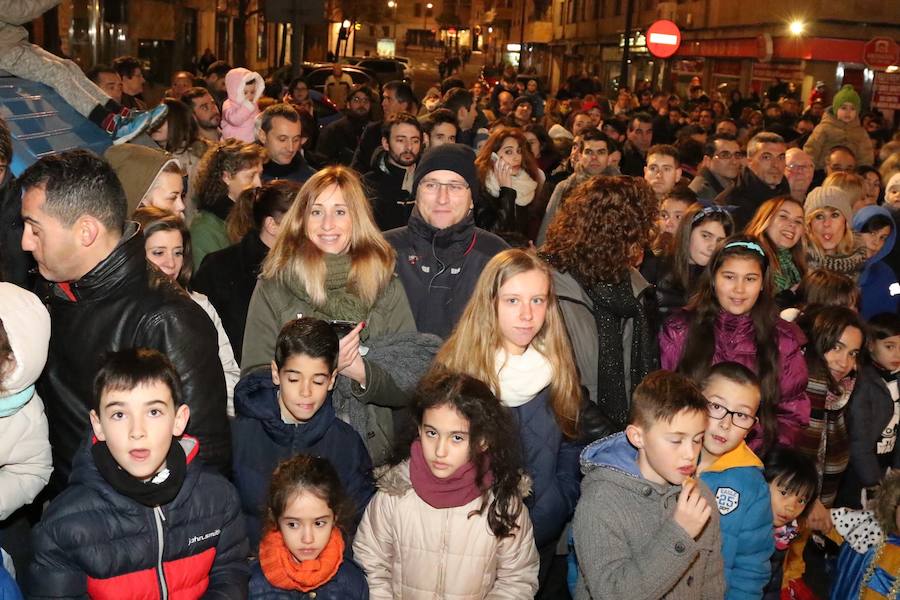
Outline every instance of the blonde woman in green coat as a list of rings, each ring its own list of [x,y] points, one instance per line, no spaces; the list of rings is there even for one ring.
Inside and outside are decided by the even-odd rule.
[[[349,322],[357,325],[340,332],[339,376],[334,397],[335,411],[361,434],[376,464],[385,460],[393,441],[393,409],[406,407],[409,399],[406,382],[416,379],[424,372],[428,361],[415,356],[392,356],[392,360],[378,363],[365,357],[368,353],[384,355],[370,347],[387,338],[394,344],[411,341],[398,339],[398,334],[416,334],[415,322],[402,285],[394,275],[395,253],[374,223],[371,209],[357,173],[347,168],[338,166],[322,169],[306,182],[282,222],[280,232],[262,267],[260,277],[250,303],[245,331],[242,361],[242,375],[261,368],[269,369],[275,355],[275,341],[284,323],[301,316]],[[349,381],[349,399],[340,394],[343,377]]]

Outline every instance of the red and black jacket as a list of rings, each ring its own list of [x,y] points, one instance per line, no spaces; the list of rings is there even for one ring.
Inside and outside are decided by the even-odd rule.
[[[179,493],[170,504],[153,508],[142,505],[114,490],[101,476],[87,447],[83,446],[75,456],[70,486],[50,504],[33,533],[35,556],[29,570],[29,599],[88,598],[95,600],[190,600],[202,598],[247,599],[249,570],[247,563],[248,547],[240,504],[235,488],[226,479],[195,460],[199,446],[195,439],[186,436],[183,440],[188,463],[185,480]]]

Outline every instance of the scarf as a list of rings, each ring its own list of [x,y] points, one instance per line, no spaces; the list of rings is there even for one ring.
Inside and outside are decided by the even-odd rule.
[[[515,190],[516,194],[515,203],[519,206],[528,206],[534,198],[538,184],[522,167],[518,172],[511,177],[511,188]],[[499,182],[493,170],[489,170],[487,174],[485,181],[486,188],[491,195],[498,198],[500,194],[500,187]]]
[[[35,385],[33,384],[16,393],[4,397],[0,397],[0,418],[10,416],[15,414],[31,400],[35,392]]]
[[[783,248],[777,250],[778,268],[773,270],[773,275],[775,286],[774,292],[776,294],[792,287],[800,282],[801,275],[793,260],[792,249]]]
[[[792,540],[796,538],[799,533],[799,531],[796,520],[790,523],[774,529],[775,549],[781,551],[787,549]]]
[[[656,342],[650,331],[646,311],[641,301],[635,297],[630,279],[617,283],[599,282],[590,287],[582,285],[593,304],[592,314],[596,324],[598,340],[597,403],[620,431],[626,427],[629,408],[629,399],[634,388],[655,366],[652,345]],[[630,374],[630,389],[626,389],[622,321],[633,320]]]
[[[477,469],[471,461],[460,467],[457,471],[447,478],[439,478],[433,474],[426,461],[420,439],[415,439],[412,444],[409,463],[410,481],[415,492],[424,501],[431,506],[439,509],[452,508],[463,506],[481,496],[483,492],[476,482]],[[493,476],[490,470],[486,470],[481,484],[484,489],[490,488],[493,483]]]
[[[810,270],[817,269],[825,269],[857,279],[866,262],[865,248],[857,248],[848,255],[827,255],[819,256],[815,253],[809,253],[807,257],[808,267]]]
[[[499,399],[504,406],[515,408],[527,403],[550,384],[553,374],[552,366],[546,357],[531,345],[525,351],[522,355],[511,355],[501,348],[497,352],[495,358],[495,368],[498,374],[499,390]]]
[[[326,266],[326,275],[325,280],[326,302],[320,311],[332,319],[352,321],[357,323],[366,319],[369,307],[356,295],[348,290],[348,281],[353,259],[347,254],[326,254],[323,256]],[[360,333],[360,338],[364,341],[368,336],[365,327]]]
[[[97,468],[104,480],[112,486],[115,491],[145,506],[151,507],[162,506],[173,501],[181,489],[186,476],[186,455],[178,439],[173,437],[166,459],[166,466],[153,477],[145,481],[136,478],[123,469],[116,461],[105,442],[98,441],[92,445],[91,452]]]
[[[317,558],[298,562],[286,546],[279,530],[272,530],[264,536],[259,546],[259,563],[265,578],[275,587],[281,590],[308,592],[322,586],[336,576],[342,563],[345,544],[340,530],[335,525],[332,529],[329,540]]]

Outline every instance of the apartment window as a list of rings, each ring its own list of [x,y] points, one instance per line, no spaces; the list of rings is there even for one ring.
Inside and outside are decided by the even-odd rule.
[[[421,17],[422,15],[422,4],[420,3],[415,3],[414,6],[414,17]]]
[[[623,0],[615,0],[615,16],[621,16],[623,13]]]
[[[571,17],[569,21],[571,23],[577,22],[579,11],[579,0],[573,0],[572,4]]]
[[[386,38],[390,37],[390,26],[382,26],[382,37]]]

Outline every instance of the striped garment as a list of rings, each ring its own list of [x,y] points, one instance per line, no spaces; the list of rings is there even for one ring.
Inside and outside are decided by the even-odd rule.
[[[807,389],[811,408],[809,425],[797,435],[796,449],[815,460],[820,479],[820,490],[819,499],[827,507],[831,507],[836,496],[841,479],[849,463],[849,436],[846,424],[846,409],[856,378],[848,377],[839,382],[843,393],[835,394],[828,390],[827,384],[824,379],[811,373]]]

